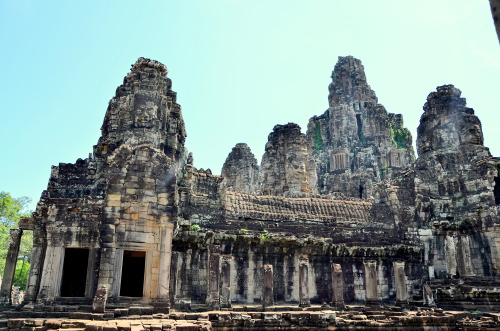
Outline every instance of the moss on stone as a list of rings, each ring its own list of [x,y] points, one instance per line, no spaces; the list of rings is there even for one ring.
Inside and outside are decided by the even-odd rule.
[[[324,146],[324,145],[321,134],[321,127],[319,122],[316,122],[315,130],[314,143],[314,152],[316,153],[320,151]]]
[[[393,141],[397,148],[401,148],[406,150],[408,148],[407,143],[409,139],[409,132],[407,129],[403,128],[397,128],[395,129],[391,123],[390,125],[390,133],[392,141]]]

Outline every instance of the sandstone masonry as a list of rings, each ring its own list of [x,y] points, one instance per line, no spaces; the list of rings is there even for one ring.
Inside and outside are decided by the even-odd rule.
[[[500,203],[499,159],[491,156],[483,141],[480,121],[472,109],[467,107],[460,91],[451,85],[441,86],[427,97],[417,136],[418,159],[414,154],[411,136],[399,114],[388,113],[369,86],[361,62],[351,56],[338,58],[329,88],[329,108],[321,115],[311,117],[305,135],[297,124],[276,125],[270,134],[260,166],[247,145],[241,142],[234,147],[223,166],[222,176],[193,166],[193,157],[184,146],[186,132],[180,109],[164,64],[140,57],[109,104],[102,128],[102,134],[91,155],[74,163],[55,166],[32,219],[20,221],[21,230],[34,230],[34,249],[24,309],[49,309],[57,304],[89,305],[96,296],[95,307],[130,307],[140,304],[156,313],[166,313],[171,309],[204,311],[254,305],[269,310],[280,304],[307,310],[310,305],[341,309],[354,304],[377,310],[381,305],[448,307],[483,311],[498,308],[500,300],[500,223],[497,210]],[[211,316],[220,327],[244,325],[244,317]],[[1,294],[3,303],[10,303],[10,278],[5,276]],[[10,256],[14,256],[22,231],[13,231]],[[326,324],[337,322],[334,315],[322,315]],[[279,317],[279,323],[300,317],[290,314]],[[366,320],[352,313],[344,318]],[[263,324],[273,318],[262,314]],[[373,326],[393,325],[374,322]]]

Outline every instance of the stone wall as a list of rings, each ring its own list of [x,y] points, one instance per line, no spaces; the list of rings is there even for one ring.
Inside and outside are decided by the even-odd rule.
[[[346,303],[361,303],[370,306],[386,303],[431,305],[437,302],[465,307],[464,302],[487,293],[489,302],[497,302],[494,292],[486,284],[497,284],[500,266],[500,227],[498,215],[500,200],[500,160],[491,156],[484,144],[480,122],[472,109],[467,108],[459,90],[450,85],[440,87],[428,96],[418,130],[417,145],[419,156],[415,161],[411,137],[400,115],[387,112],[367,83],[362,62],[352,57],[339,57],[329,88],[329,107],[324,114],[310,118],[306,135],[297,124],[276,125],[269,135],[260,167],[247,145],[238,143],[226,159],[221,177],[208,169],[196,169],[184,145],[186,134],[181,112],[165,66],[157,61],[141,58],[136,62],[108,106],[99,141],[87,159],[53,167],[47,190],[43,192],[33,217],[34,249],[25,302],[45,307],[58,303],[90,303],[98,287],[106,286],[110,303],[124,305],[138,303],[154,306],[154,312],[167,312],[170,303],[178,309],[226,309],[233,304],[256,304],[268,307],[277,304],[291,304],[303,307],[330,302],[339,309]],[[448,283],[457,280],[463,283],[452,285],[456,294],[446,296]],[[10,302],[9,293],[2,293],[2,302]],[[16,230],[14,240],[20,241],[21,230]],[[6,280],[1,289],[11,287]]]
[[[378,301],[394,302],[396,294],[393,261],[404,261],[409,284],[419,283],[422,276],[420,248],[401,245],[370,247],[346,246],[329,239],[319,239],[313,236],[297,237],[284,233],[273,233],[246,229],[234,232],[197,230],[184,226],[175,237],[173,244],[173,256],[171,273],[171,301],[180,303],[178,307],[188,304],[206,304],[209,291],[210,270],[209,261],[214,253],[218,259],[228,261],[228,295],[232,304],[262,304],[264,292],[264,265],[273,265],[273,294],[275,304],[298,304],[300,300],[299,294],[300,284],[300,265],[305,264],[307,271],[307,298],[313,304],[331,303],[333,297],[332,280],[332,264],[341,264],[343,273],[345,303],[364,303],[366,287],[363,261],[374,261],[376,268],[376,292]]]

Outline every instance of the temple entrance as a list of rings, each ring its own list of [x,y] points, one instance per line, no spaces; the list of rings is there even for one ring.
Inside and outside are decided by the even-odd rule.
[[[120,296],[133,297],[143,297],[144,276],[145,272],[145,264],[146,252],[142,251],[124,251],[123,260],[122,272],[121,277]]]
[[[85,248],[66,248],[65,250],[61,288],[60,293],[61,297],[84,297],[85,295],[89,253],[89,249]]]

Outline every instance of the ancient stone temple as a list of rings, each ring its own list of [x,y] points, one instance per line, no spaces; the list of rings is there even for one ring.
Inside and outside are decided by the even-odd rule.
[[[346,305],[377,307],[382,305],[492,308],[500,303],[500,223],[497,212],[500,201],[500,160],[491,156],[483,141],[480,121],[453,85],[440,86],[427,97],[417,136],[418,159],[414,153],[411,134],[403,125],[402,115],[388,113],[368,84],[361,61],[352,57],[340,57],[332,73],[326,112],[310,119],[306,134],[297,124],[276,125],[269,136],[260,166],[247,144],[237,143],[224,163],[221,176],[193,166],[193,157],[184,146],[186,130],[165,65],[142,57],[135,63],[107,107],[100,139],[89,157],[53,167],[49,183],[31,220],[24,220],[24,229],[34,230],[34,250],[25,304],[47,307],[56,304],[89,304],[96,297],[95,308],[103,310],[104,303],[126,306],[137,304],[152,306],[154,311],[228,309],[240,305],[259,305],[264,309],[281,304],[303,308],[319,304],[343,310]],[[2,292],[4,302],[10,300],[8,291]]]
[[[400,170],[408,167],[415,160],[410,132],[403,125],[402,115],[389,113],[378,101],[374,92],[367,83],[363,67],[360,61],[352,57],[340,58],[332,74],[332,82],[329,87],[329,107],[324,114],[312,117],[309,122],[307,132],[309,143],[313,151],[318,177],[318,191],[323,194],[341,193],[341,195],[367,199],[374,194],[375,186],[383,180],[392,178],[398,174]]]

